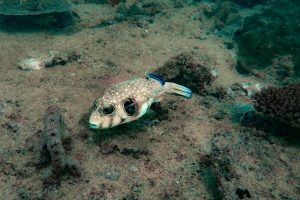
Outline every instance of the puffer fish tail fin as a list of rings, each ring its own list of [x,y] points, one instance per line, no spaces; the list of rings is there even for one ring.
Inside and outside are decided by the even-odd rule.
[[[192,91],[188,88],[184,86],[174,83],[170,82],[166,82],[164,86],[165,88],[165,92],[169,94],[173,94],[177,95],[182,96],[189,99],[190,98],[192,97]]]

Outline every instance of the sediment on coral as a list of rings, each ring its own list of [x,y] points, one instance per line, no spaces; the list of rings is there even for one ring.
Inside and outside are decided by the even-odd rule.
[[[134,21],[139,20],[143,18],[149,18],[154,16],[159,13],[161,13],[164,8],[164,4],[158,1],[154,1],[151,0],[147,1],[131,3],[120,3],[117,8],[116,13],[115,20],[117,21],[132,20]]]
[[[284,123],[293,127],[300,128],[300,83],[295,83],[287,86],[281,87],[272,87],[264,88],[261,92],[257,93],[253,96],[254,104],[256,110],[276,120]]]
[[[244,7],[252,8],[253,7],[259,4],[260,4],[270,1],[268,0],[230,0],[230,1],[238,4]]]
[[[238,51],[238,57],[240,64],[240,66],[244,71],[253,72],[253,70],[260,70],[274,67],[273,65],[280,60],[286,57],[290,57],[291,63],[293,64],[292,68],[291,76],[300,77],[300,61],[299,50],[300,46],[298,21],[300,10],[300,1],[295,0],[283,1],[284,0],[273,1],[272,5],[261,12],[245,18],[243,25],[239,30],[235,32],[235,36],[234,38],[237,43]]]
[[[23,1],[17,0],[2,0],[1,3],[0,10],[0,14],[3,15],[37,15],[49,13],[61,12],[70,11],[72,8],[72,4],[67,0],[50,0],[52,1],[44,0],[38,0],[40,1],[32,0]]]
[[[215,194],[219,194],[214,199],[255,199],[259,198],[268,199],[279,199],[282,194],[287,198],[294,199],[298,190],[297,186],[292,181],[299,181],[299,177],[293,175],[294,172],[298,173],[299,169],[291,163],[295,155],[289,155],[281,159],[279,155],[282,151],[295,152],[293,148],[283,144],[271,137],[267,138],[265,132],[247,128],[232,132],[228,131],[224,131],[214,134],[211,141],[211,149],[210,154],[200,159],[201,169],[201,177],[206,183],[209,188]],[[279,170],[283,173],[282,177],[288,177],[290,181],[278,182],[278,178],[272,174]],[[204,179],[205,175],[208,179]],[[278,159],[273,158],[278,157]]]
[[[58,182],[60,177],[64,171],[68,171],[71,175],[76,176],[80,176],[81,174],[80,163],[76,160],[71,158],[67,153],[71,149],[70,145],[71,139],[69,132],[64,122],[62,111],[59,107],[55,106],[50,106],[46,111],[44,118],[44,130],[42,136],[42,144],[43,148],[41,154],[42,152],[42,159],[50,161],[51,164],[49,168],[45,171],[44,175],[43,180],[48,183],[53,183]]]
[[[28,0],[24,1],[16,0],[4,0],[0,2],[0,20],[1,30],[12,31],[27,31],[47,29],[52,30],[56,28],[64,28],[73,25],[75,21],[76,14],[72,11],[73,5],[67,0],[50,0],[52,1],[44,0],[37,1],[35,0]]]
[[[175,82],[179,84],[184,85],[190,88],[193,92],[202,93],[207,85],[211,84],[214,78],[211,73],[211,70],[205,66],[193,60],[191,55],[187,53],[182,53],[177,56],[171,58],[161,67],[154,71],[163,77],[168,81]]]

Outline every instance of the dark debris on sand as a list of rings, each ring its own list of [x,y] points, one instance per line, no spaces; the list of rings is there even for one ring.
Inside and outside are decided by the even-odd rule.
[[[212,149],[210,154],[205,156],[200,156],[200,176],[205,178],[207,186],[215,196],[216,199],[248,199],[254,198],[277,199],[285,198],[296,199],[295,195],[300,188],[293,183],[300,182],[299,178],[294,174],[300,171],[296,169],[295,160],[297,155],[293,154],[285,156],[285,152],[293,152],[291,148],[286,147],[286,144],[282,143],[275,139],[276,143],[272,143],[265,138],[266,134],[256,134],[257,130],[245,128],[247,129],[242,129],[237,132],[230,132],[226,131],[215,134],[212,140]],[[289,181],[278,182],[273,174],[277,174],[278,170],[282,173],[280,177]],[[271,155],[277,155],[275,160]],[[250,182],[248,179],[252,177]]]

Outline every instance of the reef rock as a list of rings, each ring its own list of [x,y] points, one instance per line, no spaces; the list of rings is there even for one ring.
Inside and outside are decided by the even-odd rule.
[[[163,77],[168,81],[175,82],[186,86],[192,89],[192,91],[199,93],[203,92],[206,86],[211,84],[214,79],[214,77],[211,70],[205,66],[193,60],[191,55],[187,53],[181,53],[180,55],[170,58],[162,67],[158,68],[155,72]]]
[[[266,115],[271,117],[276,120],[292,126],[300,128],[300,83],[295,83],[297,84],[292,84],[281,88],[275,87],[269,87],[264,89],[260,92],[254,95],[253,100],[254,98],[255,106],[256,110]]]
[[[269,1],[267,0],[229,0],[240,5],[244,7],[248,7],[250,8],[262,3]]]
[[[299,39],[300,31],[299,27],[300,9],[300,1],[296,0],[291,0],[289,1],[277,1],[271,6],[269,8],[258,14],[245,18],[243,27],[239,30],[235,32],[235,41],[237,42],[238,52],[238,58],[240,63],[240,67],[244,70],[250,72],[254,70],[259,70],[271,67],[278,58],[290,56],[293,66],[294,75],[300,78],[300,37]]]
[[[15,0],[4,0],[0,1],[0,14],[3,15],[34,15],[45,14],[49,13],[70,11],[72,8],[72,4],[67,0]]]

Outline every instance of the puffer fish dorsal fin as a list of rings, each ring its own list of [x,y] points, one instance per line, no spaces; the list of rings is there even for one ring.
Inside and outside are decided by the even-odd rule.
[[[149,72],[151,73],[148,73],[147,77],[152,78],[160,82],[162,86],[163,85],[165,84],[165,80],[160,76],[157,74],[153,72]]]

